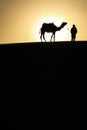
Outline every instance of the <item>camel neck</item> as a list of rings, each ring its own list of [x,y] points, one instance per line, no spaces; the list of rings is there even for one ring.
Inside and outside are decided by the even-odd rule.
[[[62,23],[59,28],[58,26],[58,30],[60,30],[64,27]]]

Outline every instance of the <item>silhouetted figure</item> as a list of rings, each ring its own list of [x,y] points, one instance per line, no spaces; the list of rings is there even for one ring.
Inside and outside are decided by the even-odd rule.
[[[77,32],[77,29],[75,25],[73,25],[73,27],[71,29],[71,41],[75,41]]]
[[[55,24],[54,26],[54,23],[43,23],[41,28],[40,31],[41,34],[40,37],[42,43],[42,36],[46,43],[45,36],[44,37],[45,33],[46,32],[50,33],[51,32],[52,33],[50,41],[52,41],[52,39],[53,37],[55,42],[55,35],[56,31],[60,31],[67,23],[68,22],[62,22],[62,23],[58,28]]]

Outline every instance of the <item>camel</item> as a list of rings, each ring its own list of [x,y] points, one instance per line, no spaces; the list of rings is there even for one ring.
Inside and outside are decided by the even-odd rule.
[[[60,31],[67,23],[68,22],[62,22],[62,23],[58,28],[55,24],[54,26],[54,23],[43,23],[41,28],[40,31],[40,35],[41,33],[40,38],[42,43],[42,36],[46,43],[45,35],[44,37],[45,33],[45,32],[50,33],[52,33],[50,41],[51,43],[53,37],[54,39],[54,43],[55,41],[55,35],[56,31]]]

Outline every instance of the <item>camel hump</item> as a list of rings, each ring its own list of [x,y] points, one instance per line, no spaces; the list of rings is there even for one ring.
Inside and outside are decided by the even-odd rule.
[[[54,25],[53,21],[52,23],[44,23],[41,25]]]
[[[55,26],[53,22],[51,23],[44,23],[43,22],[42,27],[48,27],[49,26],[54,27]]]

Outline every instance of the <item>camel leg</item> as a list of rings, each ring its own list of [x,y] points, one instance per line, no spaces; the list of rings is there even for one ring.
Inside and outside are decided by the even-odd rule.
[[[52,41],[53,33],[52,33],[51,37],[50,42]]]
[[[54,34],[54,43],[55,41],[55,32]]]
[[[46,33],[43,33],[43,38],[45,41],[46,43],[46,40],[44,34]]]
[[[42,43],[42,33],[40,37],[41,41]]]

